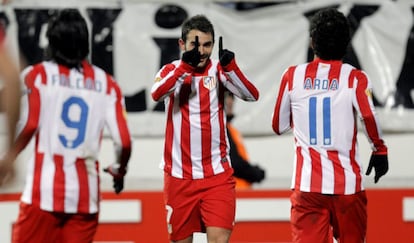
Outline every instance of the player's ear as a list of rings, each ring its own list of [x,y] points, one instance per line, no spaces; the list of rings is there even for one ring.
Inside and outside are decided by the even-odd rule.
[[[180,38],[178,41],[179,47],[181,51],[186,51],[185,42],[184,40]]]
[[[309,46],[312,50],[314,47],[314,42],[312,37],[311,37],[309,42]]]

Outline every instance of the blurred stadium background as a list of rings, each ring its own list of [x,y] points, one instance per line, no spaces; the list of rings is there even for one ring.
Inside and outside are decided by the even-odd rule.
[[[120,84],[126,97],[129,123],[134,139],[134,147],[126,181],[125,192],[119,196],[113,195],[111,178],[102,174],[103,199],[101,222],[95,242],[119,242],[158,243],[167,242],[166,230],[162,200],[162,172],[158,167],[163,146],[164,116],[162,103],[155,103],[151,100],[150,91],[155,74],[161,66],[181,56],[176,42],[180,36],[180,26],[186,17],[200,13],[207,15],[215,25],[216,37],[223,36],[225,47],[235,52],[237,62],[261,92],[260,101],[255,103],[235,102],[235,124],[246,137],[245,141],[250,157],[266,169],[266,180],[251,190],[238,192],[236,224],[231,242],[238,243],[269,242],[290,242],[289,215],[289,190],[293,157],[293,138],[288,134],[277,138],[271,131],[271,118],[280,76],[289,65],[305,62],[313,57],[309,49],[308,18],[320,8],[337,7],[349,18],[352,28],[352,44],[346,56],[346,61],[366,71],[372,80],[377,110],[389,149],[390,171],[378,184],[373,184],[373,178],[366,178],[369,203],[368,243],[414,242],[414,162],[411,154],[414,144],[414,30],[413,23],[414,1],[362,0],[335,1],[331,0],[240,1],[236,2],[200,0],[186,1],[112,0],[14,0],[0,7],[0,20],[7,25],[7,45],[15,55],[17,64],[22,68],[41,60],[46,43],[45,32],[48,19],[58,8],[78,8],[88,21],[91,35],[91,61],[114,75]],[[31,151],[29,147],[18,159],[16,166],[17,176],[11,185],[0,189],[0,242],[9,242],[12,224],[17,215],[18,199],[24,181],[25,161]],[[101,161],[102,166],[112,163],[114,158],[111,141],[105,137],[102,144]],[[361,159],[368,163],[371,148],[361,132],[359,138]],[[205,242],[204,235],[199,235],[195,242]],[[212,57],[217,57],[217,48]]]

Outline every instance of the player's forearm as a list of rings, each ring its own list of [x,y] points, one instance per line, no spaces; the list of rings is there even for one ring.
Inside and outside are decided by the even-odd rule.
[[[272,128],[275,133],[279,135],[283,134],[290,130],[292,126],[290,103],[287,93],[281,93],[281,97],[278,97],[274,110],[272,120]]]
[[[123,147],[121,150],[120,155],[118,159],[118,163],[120,164],[120,170],[125,170],[125,172],[130,158],[131,152],[131,147]]]
[[[366,117],[362,120],[365,126],[365,131],[367,136],[371,143],[371,145],[375,151],[386,151],[387,149],[382,138],[382,133],[378,125],[378,122],[375,116],[368,116],[370,117]]]
[[[236,70],[234,71],[226,72],[227,77],[230,79],[228,82],[227,86],[236,96],[246,101],[257,101],[259,98],[259,92],[257,88],[253,85],[253,83],[248,80],[240,70]],[[228,86],[233,86],[234,88],[229,87]]]
[[[175,69],[170,71],[167,75],[163,76],[157,76],[151,90],[151,94],[154,101],[158,101],[163,99],[168,96],[179,86],[183,84],[186,79],[191,78],[191,73],[189,72],[185,69],[179,67]]]
[[[16,125],[19,118],[20,110],[20,90],[21,90],[20,86],[19,75],[18,71],[15,66],[11,61],[10,57],[2,50],[0,50],[0,72],[3,79],[4,84],[2,100],[2,106],[6,114],[8,131],[9,135],[8,140],[8,147],[12,144],[15,138],[16,130]]]

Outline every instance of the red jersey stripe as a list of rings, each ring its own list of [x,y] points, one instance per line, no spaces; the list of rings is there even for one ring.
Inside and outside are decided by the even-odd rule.
[[[341,195],[345,193],[345,173],[344,169],[341,164],[341,162],[339,158],[338,151],[327,151],[328,159],[332,162],[333,166],[334,174],[334,194],[338,194]]]
[[[69,81],[70,69],[62,65],[58,65],[59,72],[60,76],[63,75],[65,76],[67,81]]]
[[[64,164],[64,160],[63,156],[59,155],[54,155],[53,158],[55,166],[55,172],[53,182],[54,183],[53,188],[53,211],[58,212],[64,212],[65,204],[64,206],[65,200],[65,173],[63,168]]]
[[[182,115],[181,120],[182,118],[181,127],[181,156],[183,167],[183,179],[192,179],[192,173],[191,150],[191,144],[190,135],[191,131],[190,127],[189,106],[188,102],[191,91],[191,76],[187,76],[185,80],[180,94],[180,107]]]
[[[304,82],[307,79],[311,79],[312,83],[312,86],[316,85],[314,83],[317,74],[318,66],[319,63],[317,62],[312,62],[307,65],[305,73],[305,78]]]
[[[340,78],[340,73],[342,65],[342,63],[337,61],[338,62],[332,62],[329,73],[328,77],[330,84],[329,82],[329,86],[331,85],[332,81],[333,80],[337,80],[339,84]]]
[[[296,160],[295,177],[295,190],[300,191],[302,175],[303,163],[304,159],[303,158],[301,147],[296,147]]]
[[[311,159],[312,170],[311,175],[311,190],[315,192],[321,192],[322,190],[322,170],[321,157],[319,153],[314,149],[313,148],[309,148],[309,152]]]
[[[32,204],[40,207],[40,202],[41,192],[40,188],[41,182],[42,173],[42,169],[41,169],[43,164],[44,154],[42,153],[36,153],[35,157],[34,168],[33,182],[32,193]]]
[[[88,174],[85,162],[85,159],[82,159],[78,158],[75,163],[79,184],[79,190],[78,211],[81,212],[88,212],[90,207],[89,202],[90,195],[89,194],[89,187]]]
[[[170,101],[167,108],[166,129],[164,149],[164,157],[165,165],[164,169],[167,173],[171,175],[172,171],[172,164],[173,166],[172,159],[172,149],[174,136],[173,138],[174,131],[173,120],[172,113],[173,115],[174,102],[173,95],[170,95]]]
[[[361,169],[360,165],[359,165],[356,160],[356,156],[357,136],[357,128],[355,125],[354,129],[354,133],[352,141],[352,147],[349,153],[350,161],[352,169],[356,177],[356,179],[355,190],[358,191],[362,190],[362,186]]]
[[[88,89],[95,89],[96,82],[95,81],[95,76],[94,71],[92,67],[88,62],[84,61],[82,63],[84,78],[83,83],[84,81],[84,86]]]
[[[97,185],[98,195],[101,195],[100,181],[100,177],[97,177]],[[95,173],[98,174],[99,174],[100,171],[99,166],[99,162],[97,161],[95,161]],[[100,205],[101,197],[98,197],[97,200],[98,213],[100,210]]]

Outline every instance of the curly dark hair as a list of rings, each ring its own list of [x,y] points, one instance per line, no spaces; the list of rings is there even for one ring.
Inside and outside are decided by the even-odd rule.
[[[341,60],[344,56],[347,50],[350,40],[350,30],[349,23],[345,15],[334,8],[327,8],[319,11],[311,18],[310,27],[310,35],[312,43],[312,48],[315,54],[320,58],[324,60]]]
[[[192,30],[195,29],[201,31],[205,33],[211,33],[214,42],[214,36],[215,38],[214,32],[214,28],[212,24],[206,16],[200,14],[192,17],[188,19],[183,23],[182,28],[182,34],[181,36],[182,40],[186,41],[188,33]]]
[[[86,58],[89,53],[89,34],[86,22],[77,9],[64,9],[57,12],[57,14],[51,18],[48,24],[48,28],[46,33],[49,43],[47,51],[47,56],[60,64],[70,67],[78,67],[82,61]]]

